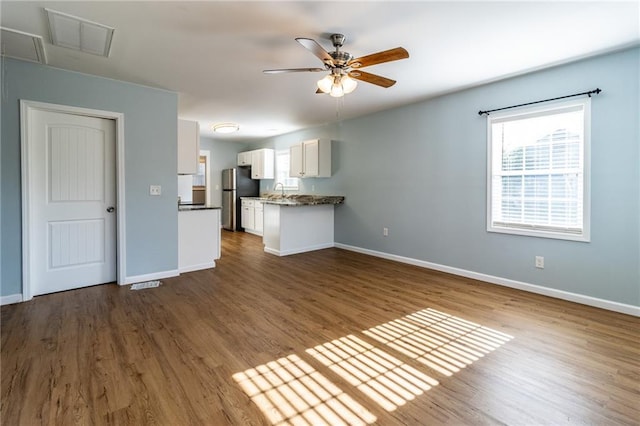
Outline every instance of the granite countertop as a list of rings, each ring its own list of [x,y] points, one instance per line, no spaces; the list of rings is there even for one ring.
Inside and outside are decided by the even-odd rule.
[[[343,204],[345,196],[310,195],[300,194],[292,194],[283,196],[274,194],[270,194],[260,198],[264,203],[285,206],[298,206],[321,205],[325,205],[329,204],[332,205]]]
[[[221,209],[221,207],[219,206],[206,205],[190,204],[181,204],[179,205],[178,206],[178,211],[185,211],[206,210],[210,210]]]

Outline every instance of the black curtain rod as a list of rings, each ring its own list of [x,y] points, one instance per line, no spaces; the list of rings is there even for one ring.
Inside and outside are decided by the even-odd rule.
[[[495,109],[489,110],[484,111],[482,110],[477,113],[480,115],[484,115],[484,114],[488,115],[492,112],[508,109],[531,105],[539,103],[545,102],[567,98],[572,97],[587,95],[591,97],[592,94],[599,94],[602,90],[598,88],[594,90],[565,96],[542,100],[526,103]]]

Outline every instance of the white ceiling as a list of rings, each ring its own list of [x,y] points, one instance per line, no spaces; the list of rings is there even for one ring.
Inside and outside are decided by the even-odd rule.
[[[202,135],[212,136],[211,125],[230,120],[240,124],[240,131],[232,135],[215,135],[220,138],[248,141],[382,110],[514,75],[637,44],[640,40],[640,2],[636,0],[623,2],[601,1],[563,2],[485,2],[369,1],[359,2],[293,1],[107,2],[85,1],[1,1],[1,26],[43,36],[49,65],[56,67],[179,92],[179,118],[200,121]],[[397,80],[397,85],[387,89],[361,82],[354,92],[337,101],[327,95],[315,95],[315,83],[325,73],[263,74],[262,69],[308,67],[322,67],[321,61],[293,40],[296,36],[314,38],[328,50],[333,49],[327,35],[332,33],[344,33],[347,38],[343,49],[357,57],[400,46],[409,50],[410,59],[368,67],[366,71]],[[115,28],[111,54],[106,58],[51,45],[44,7],[71,14]]]

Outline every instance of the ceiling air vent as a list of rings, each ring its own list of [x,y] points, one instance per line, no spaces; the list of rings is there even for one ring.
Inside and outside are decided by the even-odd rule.
[[[47,13],[52,41],[54,45],[81,51],[87,53],[108,57],[109,56],[114,29],[105,25],[93,22],[82,18],[45,8]]]
[[[1,53],[3,56],[45,64],[47,63],[44,47],[43,38],[40,36],[8,28],[0,27]]]

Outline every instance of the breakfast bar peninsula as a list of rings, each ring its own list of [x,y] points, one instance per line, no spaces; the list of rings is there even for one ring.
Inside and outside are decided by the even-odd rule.
[[[344,203],[344,196],[289,195],[284,197],[279,196],[263,198],[264,208],[264,231],[263,235],[264,251],[279,256],[283,256],[326,248],[334,247],[334,214],[335,206]]]

